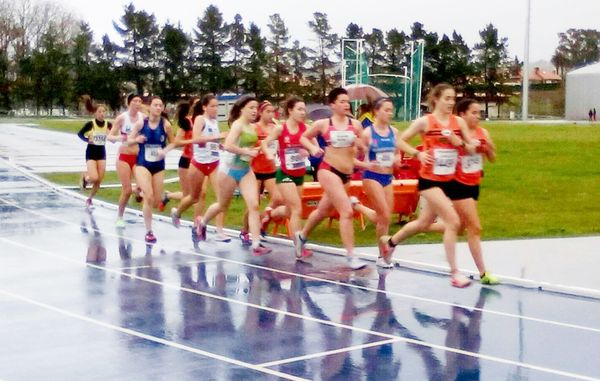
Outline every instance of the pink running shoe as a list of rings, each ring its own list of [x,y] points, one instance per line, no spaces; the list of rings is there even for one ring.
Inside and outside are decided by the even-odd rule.
[[[271,249],[261,245],[257,246],[258,247],[253,248],[252,253],[253,256],[262,256],[268,254],[273,250]]]

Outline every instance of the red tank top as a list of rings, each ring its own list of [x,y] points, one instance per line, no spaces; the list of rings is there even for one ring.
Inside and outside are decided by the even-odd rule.
[[[463,137],[457,119],[454,115],[450,115],[449,124],[447,127],[442,126],[432,114],[427,116],[428,128],[427,132],[421,134],[423,145],[423,151],[431,155],[434,159],[434,163],[422,165],[419,172],[420,177],[428,180],[444,182],[454,179],[458,158],[458,150],[449,141],[448,136],[452,130],[457,136]]]
[[[188,120],[190,125],[190,129],[187,131],[185,131],[183,139],[188,140],[192,139],[193,135],[193,126],[192,119],[189,117],[185,118]],[[183,146],[182,157],[187,158],[192,158],[192,144],[187,144]]]
[[[304,123],[299,123],[298,128],[298,132],[294,134],[291,134],[287,127],[286,123],[283,124],[283,129],[278,139],[279,147],[279,156],[281,164],[281,169],[285,174],[296,177],[303,176],[306,172],[305,157],[299,151],[304,148],[300,142],[301,135],[306,131],[306,127]]]
[[[276,171],[276,167],[274,161],[268,159],[264,152],[261,150],[255,158],[251,162],[251,167],[254,173],[259,173],[264,174],[273,173]],[[268,135],[267,131],[262,128],[258,122],[255,125],[258,139],[257,142],[257,146],[260,147],[260,144],[265,140]],[[270,125],[272,129],[274,125]]]
[[[456,170],[455,180],[463,184],[472,186],[479,185],[480,183],[483,172],[484,153],[487,149],[487,140],[484,128],[478,126],[473,133],[472,139],[480,141],[475,154],[469,154],[462,148],[459,150],[459,158]]]

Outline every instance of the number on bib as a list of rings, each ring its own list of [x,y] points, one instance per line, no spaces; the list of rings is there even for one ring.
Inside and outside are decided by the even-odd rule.
[[[144,157],[146,162],[156,162],[160,160],[159,154],[160,148],[161,150],[161,145],[153,144],[146,144],[145,147],[145,155]]]
[[[286,148],[284,152],[285,158],[285,163],[286,169],[291,170],[299,169],[305,167],[304,161],[304,157],[300,153],[300,148]]]
[[[380,166],[387,168],[389,168],[393,166],[394,158],[394,152],[392,151],[384,151],[380,152],[376,152],[376,160]]]
[[[433,149],[434,158],[433,175],[451,175],[455,173],[458,155],[457,150],[453,149]]]
[[[467,155],[462,157],[461,159],[462,171],[466,174],[477,173],[483,169],[483,158],[481,154],[477,153],[478,154]]]
[[[105,145],[106,139],[106,134],[94,134],[92,138],[92,143],[95,145],[101,145],[99,146]]]

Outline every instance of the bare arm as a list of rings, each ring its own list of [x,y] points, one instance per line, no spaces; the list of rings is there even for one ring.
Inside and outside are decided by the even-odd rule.
[[[494,163],[496,159],[496,147],[489,133],[486,129],[483,129],[484,133],[486,137],[487,147],[487,151],[486,149],[485,154],[487,158],[490,162]]]
[[[122,135],[121,132],[121,128],[123,124],[123,115],[119,115],[115,120],[111,129],[106,139],[113,143],[118,142],[122,142],[126,141],[127,137]]]
[[[146,139],[144,135],[139,135],[139,133],[143,127],[144,123],[143,119],[139,119],[135,124],[133,130],[124,142],[128,146],[136,144],[141,144],[145,143]]]
[[[420,117],[422,118],[417,119],[410,124],[408,128],[401,133],[398,138],[397,141],[398,146],[401,151],[417,158],[424,164],[433,162],[433,157],[426,152],[422,152],[413,147],[408,142],[413,139],[416,135],[421,133],[425,131],[427,127],[427,121],[425,117]]]
[[[327,121],[323,119],[313,123],[313,125],[305,131],[300,139],[300,143],[308,150],[311,155],[317,157],[322,155],[323,151],[316,142],[316,137],[322,133],[323,127]]]
[[[269,160],[273,160],[274,158],[274,152],[272,152],[269,148],[269,144],[274,141],[278,139],[283,129],[282,125],[276,124],[275,128],[273,128],[269,134],[261,143],[261,149],[266,156]]]

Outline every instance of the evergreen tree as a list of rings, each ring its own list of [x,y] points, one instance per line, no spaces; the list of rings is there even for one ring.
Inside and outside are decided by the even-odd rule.
[[[233,23],[229,25],[229,39],[227,44],[230,48],[229,55],[232,57],[229,63],[230,65],[230,76],[232,84],[231,87],[236,93],[239,93],[241,83],[243,76],[244,68],[249,52],[246,42],[246,35],[247,35],[245,27],[242,21],[242,16],[236,13]]]
[[[200,90],[204,92],[208,91],[216,94],[223,89],[227,80],[227,73],[222,64],[222,60],[226,53],[227,49],[227,25],[224,21],[221,13],[216,6],[210,5],[205,11],[203,18],[197,21],[197,30],[195,30],[196,39],[195,40],[198,51],[197,55],[198,73],[200,76]]]
[[[498,36],[498,31],[492,24],[488,24],[484,29],[479,32],[481,38],[481,42],[477,43],[474,48],[475,54],[477,58],[476,65],[477,70],[483,80],[483,89],[486,95],[485,100],[485,110],[486,116],[488,116],[489,106],[489,102],[492,100],[498,101],[498,95],[501,91],[501,85],[507,77],[508,73],[505,69],[507,65],[507,38]]]
[[[267,55],[265,49],[266,43],[265,39],[261,36],[261,32],[260,28],[251,22],[247,37],[247,42],[250,53],[243,87],[248,93],[253,93],[260,98],[268,93],[268,86],[265,74],[264,68],[267,62]]]
[[[159,29],[156,23],[155,16],[144,11],[137,11],[131,2],[125,9],[124,15],[121,18],[122,26],[113,21],[113,26],[122,38],[123,42],[123,46],[118,46],[119,62],[122,65],[124,74],[135,83],[138,93],[142,93],[151,86],[151,82],[157,73],[157,65],[156,42],[158,39]]]
[[[288,44],[290,38],[287,27],[279,14],[274,14],[269,17],[271,22],[268,25],[271,35],[271,39],[267,40],[267,45],[269,53],[267,66],[269,83],[272,85],[272,95],[275,99],[279,100],[284,98],[286,94],[286,79],[291,70],[288,60],[288,55],[289,51]]]
[[[188,74],[185,68],[186,63],[187,53],[190,47],[190,40],[184,31],[182,30],[180,25],[176,26],[167,23],[163,28],[160,34],[161,49],[160,50],[161,54],[159,59],[160,63],[160,81],[159,81],[161,96],[167,101],[177,101],[184,92],[189,88],[188,83]]]
[[[332,60],[336,55],[336,51],[340,44],[337,34],[331,32],[331,27],[326,16],[328,15],[318,12],[313,13],[314,20],[309,21],[309,26],[317,38],[317,46],[315,50],[315,56],[311,58],[315,61],[312,69],[318,78],[318,98],[325,103],[328,90],[332,87],[336,79],[333,72],[336,63]]]

